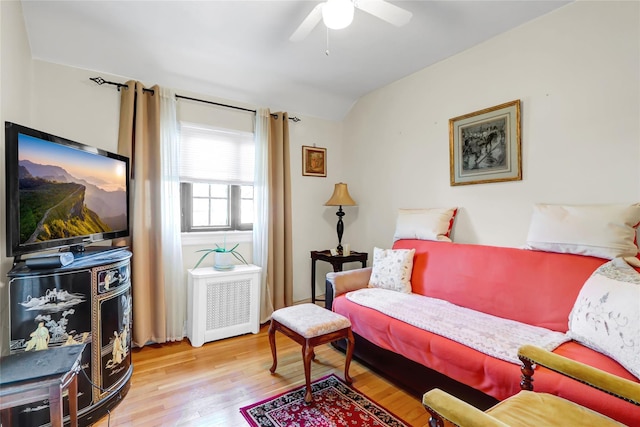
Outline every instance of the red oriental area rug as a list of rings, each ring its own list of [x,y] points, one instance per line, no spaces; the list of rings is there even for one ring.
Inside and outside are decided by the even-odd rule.
[[[309,405],[304,403],[305,385],[240,409],[241,413],[252,427],[283,427],[288,426],[305,427],[337,427],[341,426],[358,427],[382,426],[397,427],[409,427],[404,422],[362,394],[347,385],[335,375],[331,374],[312,383],[313,403]]]

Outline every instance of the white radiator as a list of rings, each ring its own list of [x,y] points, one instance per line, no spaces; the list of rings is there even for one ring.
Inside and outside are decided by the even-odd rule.
[[[259,333],[260,279],[261,268],[253,265],[237,265],[232,271],[216,271],[212,267],[189,270],[188,283],[188,313],[187,334],[193,346],[198,347],[207,342],[247,333]]]

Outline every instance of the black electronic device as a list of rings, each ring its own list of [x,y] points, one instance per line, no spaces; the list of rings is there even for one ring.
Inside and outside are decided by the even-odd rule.
[[[7,256],[15,256],[57,248],[69,248],[73,251],[82,250],[84,245],[129,235],[129,158],[10,122],[5,122],[7,235]]]
[[[62,252],[58,253],[52,254],[33,256],[25,260],[26,265],[31,269],[58,268],[66,266],[70,264],[74,261],[74,257],[73,253],[69,252]]]

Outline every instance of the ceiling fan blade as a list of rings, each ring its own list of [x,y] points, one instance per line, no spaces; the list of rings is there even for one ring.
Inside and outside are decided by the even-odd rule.
[[[307,37],[309,33],[313,30],[320,21],[322,17],[322,8],[325,3],[318,3],[314,8],[290,37],[289,41],[297,42],[302,40]]]
[[[400,27],[408,23],[412,16],[412,12],[408,11],[386,1],[382,0],[354,0],[354,6],[359,9],[371,14],[393,25]]]

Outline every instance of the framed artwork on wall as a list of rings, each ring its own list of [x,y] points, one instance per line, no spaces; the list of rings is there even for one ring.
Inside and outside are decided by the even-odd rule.
[[[305,176],[326,177],[327,173],[326,164],[326,148],[313,147],[307,146],[302,146],[302,164],[303,166],[302,175]]]
[[[449,120],[450,154],[450,182],[451,186],[496,182],[522,180],[521,136],[520,121],[520,100],[513,101],[453,118]]]

